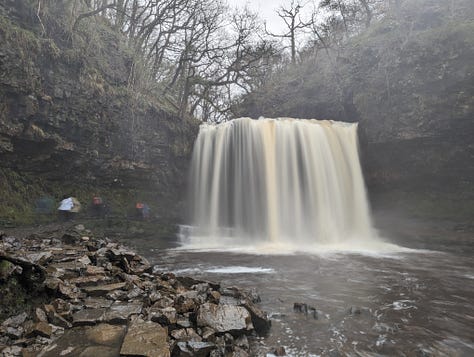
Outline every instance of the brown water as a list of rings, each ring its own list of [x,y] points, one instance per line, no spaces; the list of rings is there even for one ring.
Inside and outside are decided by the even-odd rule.
[[[474,247],[471,232],[442,230],[433,223],[430,229],[407,222],[394,229],[397,241],[416,250],[406,252],[377,254],[371,253],[327,252],[323,254],[243,254],[236,251],[215,250],[211,251],[176,249],[177,241],[159,242],[151,238],[135,241],[135,247],[157,265],[156,270],[169,271],[257,290],[262,300],[261,305],[273,319],[270,335],[255,342],[261,356],[279,346],[284,346],[290,356],[474,356],[474,262],[473,257]],[[305,303],[317,310],[317,320],[312,312],[308,314],[293,311],[294,302]],[[403,233],[402,226],[407,228]]]

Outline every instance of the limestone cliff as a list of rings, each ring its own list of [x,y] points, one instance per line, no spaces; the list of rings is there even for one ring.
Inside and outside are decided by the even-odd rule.
[[[44,24],[40,24],[29,2],[6,1],[0,4],[0,190],[3,196],[0,211],[0,221],[29,222],[34,200],[44,195],[57,199],[64,194],[76,196],[86,205],[94,194],[102,195],[115,213],[122,215],[138,200],[147,200],[156,215],[176,220],[179,202],[185,184],[186,164],[196,126],[194,120],[179,117],[171,100],[141,93],[130,86],[132,55],[121,39],[104,25],[97,30],[95,38],[82,37],[82,43],[67,37],[67,33],[50,29],[57,22],[44,20]]]

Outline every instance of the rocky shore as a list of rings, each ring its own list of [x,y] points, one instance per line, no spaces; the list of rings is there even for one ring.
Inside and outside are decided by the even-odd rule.
[[[255,293],[244,291],[234,287],[225,287],[219,284],[155,271],[147,260],[126,247],[105,237],[97,237],[82,225],[68,227],[56,226],[48,229],[20,234],[0,232],[0,356],[102,356],[225,356],[240,357],[252,355],[250,340],[267,333],[270,327],[270,321],[265,313],[256,305],[260,299]]]

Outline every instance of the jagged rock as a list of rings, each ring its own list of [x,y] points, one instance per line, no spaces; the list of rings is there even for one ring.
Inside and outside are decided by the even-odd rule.
[[[152,293],[148,295],[148,297],[150,301],[151,304],[153,304],[158,301],[158,300],[162,298],[162,295],[158,292],[152,292]]]
[[[183,329],[173,330],[170,335],[175,339],[180,341],[181,342],[194,341],[198,341],[198,342],[202,341],[202,337],[198,335],[194,329],[190,328],[187,328]]]
[[[110,279],[110,278],[104,275],[90,275],[88,276],[82,276],[75,278],[69,279],[69,282],[79,287],[96,286],[100,283],[105,283],[111,280]]]
[[[152,307],[149,312],[150,320],[159,323],[163,325],[169,325],[176,324],[177,322],[177,313],[175,308],[171,307],[160,308]]]
[[[49,313],[48,318],[49,322],[54,325],[59,326],[63,328],[71,328],[72,326],[72,324],[56,312],[54,312],[50,314]]]
[[[214,291],[214,290],[209,293],[208,298],[209,302],[217,304],[219,304],[221,296],[221,295],[218,291]]]
[[[250,313],[253,325],[256,331],[259,335],[263,335],[267,334],[271,327],[271,322],[266,313],[257,306],[249,299],[244,299],[242,306],[246,308]]]
[[[40,308],[35,308],[35,309],[33,313],[33,320],[36,322],[48,322],[46,314],[44,310]]]
[[[235,347],[233,351],[229,354],[228,354],[225,356],[232,357],[247,357],[250,355],[247,352],[242,349],[238,347]]]
[[[103,267],[91,265],[87,265],[86,268],[86,274],[95,276],[96,275],[101,275],[105,274],[105,270]]]
[[[281,347],[276,348],[274,352],[272,353],[276,356],[286,356],[286,352],[284,347],[283,346],[279,346]]]
[[[105,316],[106,308],[99,308],[97,309],[86,309],[76,312],[73,316],[73,326],[94,325],[103,321]]]
[[[154,303],[153,307],[162,308],[168,307],[172,307],[174,303],[174,300],[166,296],[163,297],[156,302]]]
[[[11,346],[7,347],[2,350],[1,351],[3,355],[3,356],[7,357],[14,356],[21,356],[22,354],[22,348],[18,346]]]
[[[106,324],[100,324],[86,330],[85,334],[88,340],[97,344],[109,346],[114,346],[119,345],[124,335],[126,330],[126,326],[121,326]]]
[[[2,326],[9,327],[7,326],[14,327],[18,327],[24,323],[28,317],[28,314],[25,312],[22,313],[17,315],[6,319],[2,324]]]
[[[122,355],[142,356],[151,357],[170,357],[170,352],[167,340],[168,333],[166,328],[161,327],[160,325],[153,322],[147,322],[140,320],[132,322],[129,327],[121,348],[120,353]]]
[[[143,306],[141,303],[126,303],[126,304],[115,302],[110,307],[106,312],[103,321],[113,324],[119,324],[126,323],[131,316],[141,314]]]
[[[188,328],[192,326],[192,323],[189,318],[188,318],[184,316],[179,316],[176,321],[176,323],[179,327]]]
[[[8,326],[5,330],[5,333],[9,338],[14,339],[20,339],[22,336],[24,332],[24,330],[21,326],[17,327]]]
[[[246,335],[241,335],[243,336],[239,336],[235,341],[235,345],[241,348],[246,351],[249,351],[250,347],[250,345],[248,339]]]
[[[43,251],[45,252],[30,253],[26,255],[27,259],[31,261],[31,262],[35,264],[44,265],[48,262],[52,260],[52,256],[53,256],[51,251]]]
[[[66,244],[74,244],[79,243],[81,239],[81,235],[77,232],[73,231],[67,231],[61,238],[62,242],[63,242]]]
[[[244,333],[253,329],[250,313],[244,307],[227,305],[217,305],[210,303],[205,303],[199,307],[197,315],[197,325],[203,327],[207,326],[212,328],[218,332],[230,332],[239,334]]]
[[[81,258],[77,259],[77,261],[85,265],[90,265],[92,263],[90,259],[87,255],[82,256]]]
[[[64,281],[59,283],[58,287],[58,291],[62,296],[67,298],[70,299],[76,299],[78,298],[80,294],[80,290],[74,285],[73,285],[66,281]]]
[[[215,349],[215,345],[213,343],[207,342],[191,341],[187,341],[187,345],[193,354],[193,356],[200,357],[204,357],[208,356],[210,352],[214,349]]]
[[[175,299],[174,306],[176,307],[176,311],[179,313],[183,314],[183,313],[195,311],[197,307],[196,300],[192,298],[185,297],[184,295],[180,295]]]
[[[201,336],[202,336],[204,340],[212,341],[214,337],[216,332],[215,330],[207,326],[203,328],[201,332]]]
[[[33,337],[40,336],[49,338],[51,336],[52,332],[52,328],[48,323],[42,322],[36,322],[38,323],[34,323],[32,327],[26,332],[26,336],[29,337]]]
[[[119,283],[111,284],[96,286],[82,288],[89,296],[99,297],[97,296],[104,296],[109,293],[115,290],[120,290],[126,287],[127,284],[123,282]]]

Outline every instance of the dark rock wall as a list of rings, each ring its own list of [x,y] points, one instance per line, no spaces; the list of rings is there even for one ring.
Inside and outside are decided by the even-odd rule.
[[[81,52],[83,47],[73,45],[58,47],[59,40],[40,35],[36,25],[21,17],[20,2],[7,2],[0,6],[0,119],[0,175],[3,179],[3,191],[11,191],[4,206],[21,206],[21,202],[30,205],[37,196],[43,194],[58,198],[63,194],[76,195],[86,204],[96,192],[104,196],[118,212],[122,213],[133,206],[135,200],[147,200],[156,215],[177,219],[185,183],[187,160],[197,125],[192,120],[179,117],[168,102],[152,96],[141,95],[128,86],[131,56],[120,47],[118,39],[107,33],[102,37],[103,64]],[[13,176],[23,178],[27,187],[22,193],[12,187]],[[8,219],[18,220],[11,208]],[[0,210],[0,215],[6,215],[5,210]]]

